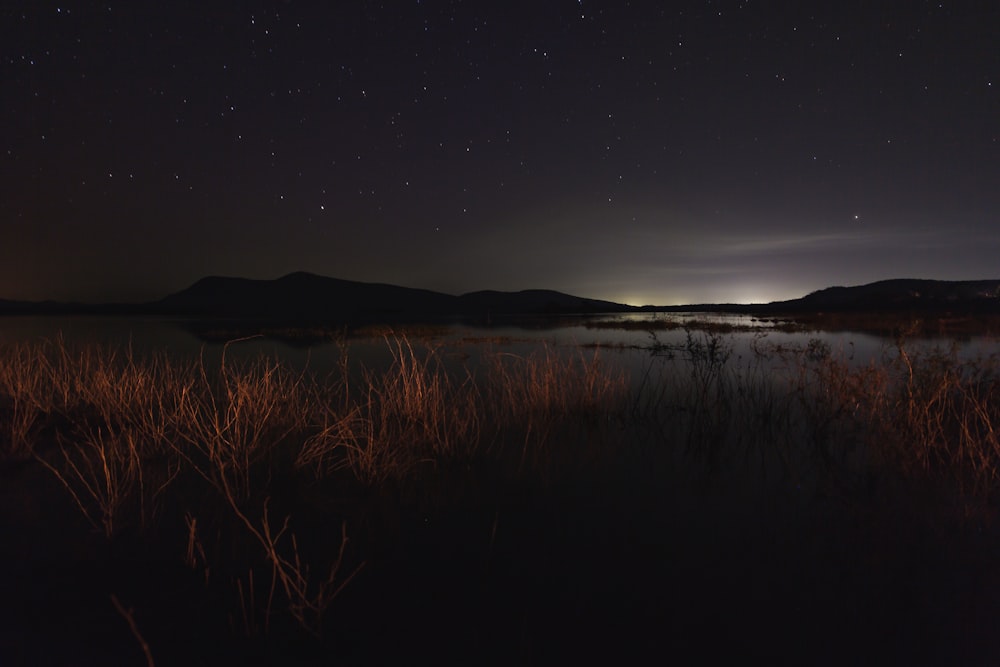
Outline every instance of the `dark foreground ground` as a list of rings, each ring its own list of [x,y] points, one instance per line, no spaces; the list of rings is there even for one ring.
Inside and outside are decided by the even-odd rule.
[[[344,480],[342,493],[301,487],[286,492],[300,534],[339,536],[341,519],[347,519],[351,538],[347,561],[366,564],[328,609],[321,640],[302,632],[276,602],[267,632],[248,635],[234,591],[241,555],[256,563],[257,601],[265,599],[269,578],[257,546],[214,522],[212,500],[187,499],[201,510],[208,564],[187,565],[184,517],[163,510],[153,530],[129,526],[111,540],[90,528],[58,482],[36,463],[7,464],[0,474],[0,651],[3,665],[147,665],[139,642],[110,596],[128,609],[156,665],[423,664],[543,665],[654,662],[659,664],[996,665],[1000,657],[1000,542],[987,520],[941,514],[941,502],[910,490],[859,489],[846,498],[823,492],[806,499],[792,487],[777,486],[765,492],[734,493],[721,482],[696,482],[649,467],[543,482],[514,481],[476,470],[432,471],[408,483],[370,491]]]

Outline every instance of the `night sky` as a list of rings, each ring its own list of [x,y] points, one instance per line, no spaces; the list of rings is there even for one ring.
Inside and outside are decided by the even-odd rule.
[[[977,2],[547,1],[225,2],[144,1],[89,3],[3,0],[0,30],[0,298],[99,301],[155,299],[208,275],[275,278],[298,269],[350,280],[384,282],[456,294],[481,289],[546,288],[633,304],[766,301],[797,297],[819,288],[897,278],[1000,279],[1000,2]]]

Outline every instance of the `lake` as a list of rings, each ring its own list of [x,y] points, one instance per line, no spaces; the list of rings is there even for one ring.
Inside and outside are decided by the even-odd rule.
[[[118,595],[160,663],[188,663],[190,645],[217,647],[207,663],[323,664],[387,664],[419,654],[442,664],[509,664],[645,660],[650,655],[687,664],[744,660],[799,664],[997,664],[1000,542],[996,521],[1000,459],[1000,386],[992,338],[908,339],[901,354],[894,339],[856,332],[790,332],[783,324],[741,316],[677,313],[398,328],[374,327],[350,333],[286,331],[239,341],[233,323],[198,325],[168,319],[17,317],[0,319],[0,353],[17,344],[63,339],[71,353],[50,366],[42,357],[11,355],[0,376],[0,442],[10,448],[0,470],[0,566],[11,575],[0,589],[14,614],[0,620],[0,644],[11,648],[14,664],[72,664],[81,651],[106,665],[141,661],[133,632],[108,599]],[[97,344],[133,350],[137,368],[72,351]],[[316,384],[266,364],[220,365],[231,360],[277,359],[284,367],[312,370]],[[141,362],[163,352],[171,361],[205,360],[202,369]],[[350,383],[337,375],[347,354]],[[324,581],[345,585],[334,595]]]
[[[345,335],[341,329],[309,336],[295,330],[246,339],[242,333],[225,333],[234,326],[225,322],[207,325],[169,318],[27,316],[0,318],[0,344],[61,339],[70,344],[98,344],[132,350],[138,354],[164,352],[177,359],[201,357],[210,364],[218,363],[225,348],[230,358],[251,359],[263,355],[281,360],[295,368],[308,367],[321,374],[339,366],[345,351],[353,365],[382,371],[392,362],[392,351],[385,339],[404,335],[422,347],[440,348],[451,361],[474,359],[484,350],[526,355],[546,347],[568,354],[597,354],[606,362],[624,370],[630,378],[641,377],[648,370],[652,356],[660,365],[673,360],[684,362],[684,351],[689,342],[717,338],[733,364],[763,363],[768,367],[780,362],[774,352],[803,350],[818,343],[834,357],[845,360],[854,367],[894,357],[896,340],[890,337],[851,331],[790,331],[771,320],[727,313],[663,313],[655,314],[617,314],[550,319],[536,318],[511,324],[477,325],[456,323],[427,326],[373,326]],[[974,335],[959,339],[913,337],[906,344],[916,349],[955,348],[961,358],[985,357],[1000,351],[1000,341],[992,336]]]

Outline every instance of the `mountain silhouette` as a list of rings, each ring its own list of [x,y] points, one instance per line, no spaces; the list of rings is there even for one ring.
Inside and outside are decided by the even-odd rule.
[[[706,304],[636,307],[607,301],[584,298],[550,290],[478,291],[456,296],[429,290],[337,279],[299,271],[273,280],[215,276],[202,278],[187,288],[156,301],[138,304],[91,304],[0,300],[0,314],[44,315],[55,314],[162,315],[196,319],[237,318],[293,322],[345,322],[385,323],[427,321],[455,318],[487,319],[496,316],[686,311],[756,313],[881,312],[943,312],[1000,313],[1000,280],[950,281],[915,279],[893,279],[852,287],[835,286],[819,290],[797,299],[760,304]]]
[[[587,299],[547,290],[529,290],[518,292],[484,291],[455,296],[428,290],[402,287],[388,284],[356,282],[297,272],[275,280],[258,280],[214,276],[201,279],[186,289],[147,305],[154,311],[165,314],[202,317],[243,317],[277,319],[328,319],[352,321],[387,321],[469,316],[557,314],[631,311],[633,307],[611,302]]]
[[[770,307],[783,307],[793,311],[835,311],[852,312],[879,311],[887,312],[910,311],[966,311],[977,312],[996,311],[1000,305],[1000,280],[950,281],[915,279],[891,279],[854,287],[831,287],[813,292],[799,299],[769,304]]]
[[[354,282],[299,272],[274,280],[260,280],[215,276],[203,278],[184,290],[148,305],[161,313],[192,316],[258,317],[299,319],[326,316],[336,316],[351,319],[367,316],[411,316],[427,313],[439,314],[447,311],[455,297],[426,290],[401,287],[387,284]]]

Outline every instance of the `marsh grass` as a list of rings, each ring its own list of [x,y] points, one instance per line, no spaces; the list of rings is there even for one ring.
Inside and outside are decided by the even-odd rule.
[[[53,474],[66,489],[84,516],[93,527],[102,530],[107,537],[113,537],[122,520],[122,513],[132,505],[133,498],[142,493],[137,489],[142,486],[142,467],[133,433],[118,435],[109,435],[99,429],[74,440],[68,440],[59,435],[60,466],[38,455],[37,460]]]
[[[224,351],[218,368],[209,368],[202,359],[177,361],[160,354],[137,358],[131,350],[91,346],[75,349],[58,340],[1,349],[0,400],[8,461],[35,457],[57,475],[88,519],[108,533],[131,502],[142,524],[180,469],[197,474],[220,493],[245,502],[265,487],[276,469],[308,471],[319,479],[346,470],[363,483],[378,484],[450,460],[517,460],[519,468],[546,458],[583,429],[612,440],[610,422],[681,457],[703,461],[709,471],[753,462],[766,474],[813,480],[818,474],[854,474],[875,468],[956,485],[960,494],[984,499],[993,495],[998,476],[998,362],[996,358],[961,359],[955,348],[915,348],[903,338],[880,359],[861,365],[837,355],[816,339],[799,348],[769,345],[761,333],[747,358],[736,358],[725,335],[688,330],[682,344],[663,344],[651,331],[649,365],[635,384],[604,360],[598,348],[559,349],[543,344],[526,356],[485,348],[474,364],[453,360],[439,343],[385,335],[392,362],[386,369],[349,373],[345,347],[342,366],[324,377],[292,370],[274,358],[234,361]]]
[[[1000,365],[995,357],[966,360],[961,359],[955,346],[915,353],[908,351],[903,343],[898,343],[891,368],[895,376],[887,396],[888,408],[873,414],[878,437],[889,446],[877,449],[880,464],[901,467],[903,474],[933,480],[956,489],[960,497],[977,504],[989,502],[996,492],[1000,454],[997,430],[1000,426]]]
[[[31,456],[35,432],[40,421],[52,407],[46,398],[49,393],[45,384],[47,378],[43,368],[38,368],[35,363],[39,359],[34,348],[26,344],[16,344],[5,349],[0,369],[0,413],[3,425],[2,454],[9,459],[23,459]]]
[[[385,336],[385,341],[393,359],[385,371],[364,370],[361,381],[351,389],[343,381],[336,396],[318,399],[320,430],[307,438],[296,460],[300,467],[314,467],[319,475],[346,468],[368,485],[408,476],[420,467],[486,458],[493,461],[516,456],[523,462],[526,448],[542,451],[550,433],[569,422],[592,421],[615,410],[627,391],[624,373],[605,367],[598,353],[570,355],[547,346],[527,356],[487,350],[475,367],[449,361],[447,347],[429,343],[419,346],[407,338]]]
[[[613,423],[615,418],[621,415],[627,402],[627,378],[622,371],[606,365],[598,350],[578,348],[572,354],[544,344],[529,355],[494,353],[487,357],[483,392],[484,414],[490,427],[491,448],[500,460],[507,460],[520,475],[532,470],[546,479],[593,461],[596,454],[614,455],[616,448],[613,442],[619,434]]]
[[[323,617],[332,602],[364,567],[364,561],[354,566],[350,572],[342,574],[348,542],[347,523],[342,521],[339,545],[336,553],[317,577],[314,566],[322,559],[318,556],[313,560],[304,559],[300,552],[298,536],[290,529],[291,515],[285,515],[279,526],[272,522],[269,505],[270,498],[266,498],[259,518],[253,518],[243,510],[233,496],[229,494],[228,499],[235,515],[263,550],[270,569],[270,582],[265,600],[259,600],[255,593],[253,568],[248,569],[247,584],[245,590],[242,578],[236,579],[244,628],[246,634],[268,633],[277,588],[283,593],[288,612],[297,624],[316,638],[323,635]],[[263,625],[256,618],[258,613],[263,613]]]
[[[809,487],[836,494],[852,493],[876,476],[891,477],[925,489],[948,489],[967,506],[987,507],[995,498],[1000,460],[996,429],[1000,421],[1000,365],[996,357],[961,359],[957,347],[919,346],[902,337],[881,358],[862,364],[834,352],[817,338],[799,346],[772,346],[763,332],[754,339],[749,357],[734,357],[730,343],[720,334],[688,332],[684,343],[667,345],[651,334],[651,358],[636,388],[631,421],[649,430],[652,439],[684,461],[695,461],[708,476],[727,470],[747,477],[748,464],[758,469],[760,482],[783,479],[796,488]]]
[[[447,371],[439,347],[429,347],[419,354],[408,339],[386,338],[386,342],[392,352],[393,363],[387,372],[378,374],[367,372],[365,376],[366,390],[365,404],[369,414],[369,423],[378,424],[378,430],[372,434],[382,447],[404,446],[411,450],[415,457],[449,455],[464,447],[473,448],[478,439],[478,396],[472,376],[468,374],[455,376]]]
[[[564,359],[552,348],[530,357],[493,354],[475,370],[457,366],[440,345],[386,335],[392,361],[388,368],[349,373],[346,355],[339,369],[324,377],[291,369],[275,359],[234,360],[228,343],[214,369],[201,358],[177,362],[156,354],[140,357],[127,348],[73,347],[60,340],[4,348],[2,392],[14,407],[5,414],[4,432],[9,434],[8,460],[32,457],[58,480],[85,521],[111,541],[132,525],[156,533],[162,505],[168,517],[184,516],[184,563],[203,572],[205,586],[233,582],[242,632],[266,634],[278,609],[311,635],[322,635],[324,613],[365,562],[347,554],[347,523],[341,522],[340,538],[305,539],[293,530],[292,510],[275,511],[274,507],[299,508],[303,491],[295,480],[310,484],[346,473],[365,486],[377,487],[455,462],[520,457],[522,474],[529,472],[523,447],[541,447],[554,424],[611,409],[603,404],[625,389],[622,375],[607,376],[596,354]],[[518,429],[517,422],[527,424],[522,449],[511,449],[509,431]],[[239,557],[227,563],[228,543],[242,544]],[[198,480],[211,494],[195,490]]]
[[[174,406],[172,430],[176,435],[170,442],[171,449],[193,469],[221,492],[242,499],[250,498],[253,468],[271,462],[278,447],[286,443],[293,434],[304,432],[309,414],[304,374],[296,374],[275,360],[262,358],[254,362],[235,363],[227,360],[224,350],[219,372],[212,376],[201,360],[193,370],[194,381],[182,383],[179,399]]]
[[[460,359],[443,343],[385,334],[391,360],[386,368],[352,371],[346,346],[339,365],[324,376],[265,357],[236,361],[228,344],[217,365],[97,346],[73,347],[60,340],[0,347],[0,427],[6,461],[38,461],[67,491],[70,509],[113,544],[130,524],[176,546],[177,561],[196,571],[205,589],[225,588],[234,631],[256,637],[290,625],[325,642],[338,629],[328,621],[345,592],[369,570],[364,553],[367,510],[385,505],[400,515],[409,488],[459,504],[467,497],[441,485],[476,486],[472,495],[554,487],[571,477],[584,496],[603,487],[603,476],[619,474],[625,486],[645,485],[634,498],[658,498],[680,480],[726,486],[775,487],[863,508],[873,484],[887,484],[946,501],[940,510],[978,519],[993,515],[1000,476],[1000,364],[995,357],[964,359],[955,348],[919,348],[902,338],[879,359],[862,365],[835,353],[818,340],[796,347],[771,345],[761,333],[742,357],[722,333],[688,330],[684,342],[667,345],[651,334],[643,375],[630,379],[602,349],[538,346],[526,355],[486,347]],[[483,558],[492,562],[502,548],[509,522],[497,505],[488,505],[481,531]]]

